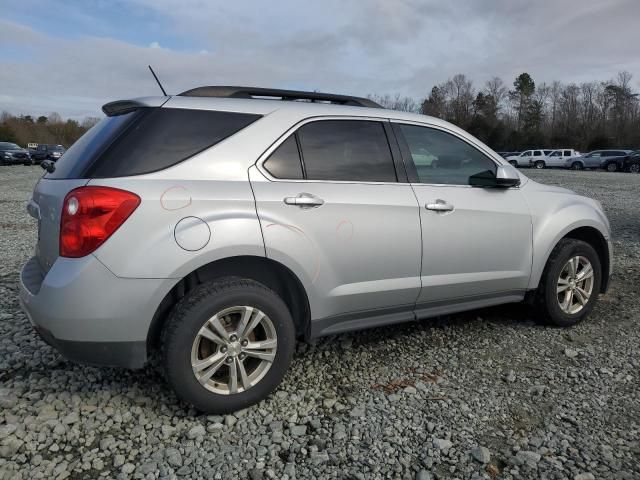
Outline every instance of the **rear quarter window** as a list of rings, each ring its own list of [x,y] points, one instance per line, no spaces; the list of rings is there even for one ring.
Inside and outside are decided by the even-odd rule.
[[[230,112],[165,108],[142,108],[133,112],[103,119],[71,147],[56,163],[56,169],[52,174],[48,174],[46,178],[106,178],[139,175],[161,170],[174,165],[216,144],[241,130],[258,119],[261,115]]]

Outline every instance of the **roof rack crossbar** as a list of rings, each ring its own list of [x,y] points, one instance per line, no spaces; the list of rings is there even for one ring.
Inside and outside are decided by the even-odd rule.
[[[328,102],[343,105],[382,108],[379,104],[367,98],[325,93],[253,87],[229,86],[204,86],[188,90],[179,94],[179,96],[198,97],[244,98],[254,98],[258,97],[273,98],[279,98],[282,100],[304,100],[312,102]]]

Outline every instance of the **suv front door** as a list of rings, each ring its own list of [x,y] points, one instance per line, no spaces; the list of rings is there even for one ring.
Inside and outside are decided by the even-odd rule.
[[[471,185],[481,183],[483,178],[495,178],[497,163],[486,154],[457,135],[435,127],[394,122],[394,128],[420,208],[423,248],[421,273],[422,287],[415,313],[432,313],[445,306],[451,312],[451,305],[482,306],[508,299],[522,299],[529,280],[532,260],[532,219],[527,205],[519,188],[485,188]],[[416,151],[427,151],[434,159],[430,165],[422,165],[415,156]]]
[[[360,326],[368,326],[411,319],[415,302],[420,290],[421,233],[418,206],[413,190],[407,181],[395,139],[387,122],[362,119],[323,119],[309,121],[292,132],[287,132],[249,171],[263,233],[267,256],[290,268],[302,281],[309,296],[313,334],[326,334]]]

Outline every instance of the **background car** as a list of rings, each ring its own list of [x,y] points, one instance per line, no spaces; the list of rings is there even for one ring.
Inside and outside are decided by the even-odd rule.
[[[602,168],[608,171],[613,172],[622,170],[624,166],[624,159],[633,152],[630,150],[597,150],[575,158],[570,161],[569,168],[578,169],[595,169]]]
[[[538,149],[536,150],[527,150],[515,156],[510,156],[505,159],[514,166],[521,167],[525,167],[546,168],[546,156],[543,149]]]
[[[0,164],[4,165],[21,164],[29,165],[33,164],[32,158],[30,156],[29,152],[18,145],[10,142],[0,142]]]
[[[632,173],[640,173],[640,150],[638,150],[633,152],[624,159],[623,171],[626,171]]]
[[[562,148],[554,150],[547,156],[546,164],[548,167],[561,168],[566,168],[567,160],[580,155],[580,152],[573,149]]]
[[[624,171],[624,165],[625,159],[634,151],[630,150],[604,150],[601,156],[602,161],[600,167],[606,170],[611,172],[620,171]]]
[[[62,155],[66,150],[62,145],[48,144],[40,144],[34,149],[30,149],[30,153],[33,160],[38,163],[44,160],[48,160],[57,161]]]

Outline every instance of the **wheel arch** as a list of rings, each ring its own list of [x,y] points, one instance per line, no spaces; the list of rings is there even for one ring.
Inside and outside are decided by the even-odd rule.
[[[562,239],[569,238],[584,241],[592,246],[598,255],[602,269],[601,294],[607,291],[609,280],[609,273],[611,265],[609,246],[607,239],[601,229],[592,224],[584,225],[572,226],[559,234],[550,245],[545,254],[543,262],[537,262],[538,267],[532,274],[530,286],[533,289],[537,288],[544,270],[552,251],[555,247]]]
[[[286,303],[294,320],[297,335],[305,340],[309,338],[310,330],[310,311],[309,300],[305,289],[299,278],[287,267],[281,263],[265,257],[245,255],[219,259],[201,266],[194,270],[178,281],[174,287],[167,293],[157,308],[152,320],[147,336],[147,349],[149,353],[159,346],[160,335],[167,319],[174,305],[191,290],[203,283],[226,277],[239,277],[252,279],[265,285],[275,291]]]

